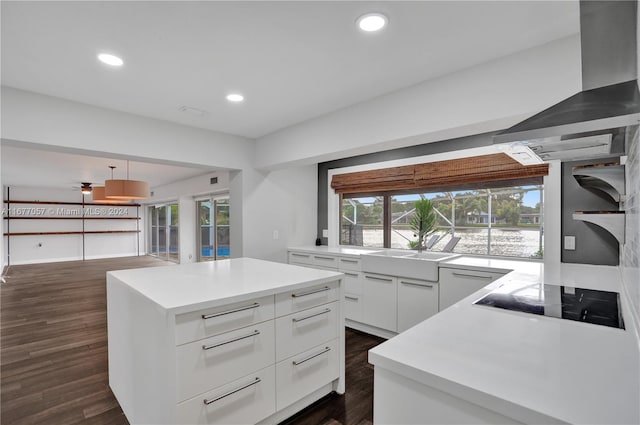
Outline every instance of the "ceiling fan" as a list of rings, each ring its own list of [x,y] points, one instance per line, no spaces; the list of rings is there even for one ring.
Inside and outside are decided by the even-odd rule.
[[[93,189],[90,182],[81,182],[81,186],[73,186],[74,191],[75,190],[79,190],[81,191],[83,195],[88,195],[92,193]]]

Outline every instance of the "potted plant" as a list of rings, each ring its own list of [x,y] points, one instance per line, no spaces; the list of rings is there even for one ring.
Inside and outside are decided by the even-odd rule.
[[[437,217],[432,202],[427,199],[422,199],[415,202],[415,209],[414,214],[410,222],[410,226],[418,240],[410,242],[410,248],[420,251],[426,249],[426,243],[427,237],[436,232],[436,221]]]

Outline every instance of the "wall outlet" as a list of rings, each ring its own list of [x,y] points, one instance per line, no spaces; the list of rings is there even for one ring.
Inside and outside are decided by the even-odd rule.
[[[324,229],[323,228],[322,233],[323,238],[328,238],[328,229]]]
[[[567,250],[574,250],[576,249],[575,240],[575,236],[564,236],[564,249]]]
[[[274,230],[273,233],[273,239],[275,240],[279,239],[279,232],[278,230]]]

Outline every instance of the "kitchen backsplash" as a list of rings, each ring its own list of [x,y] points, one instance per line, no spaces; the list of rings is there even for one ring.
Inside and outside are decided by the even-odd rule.
[[[621,254],[621,263],[623,275],[623,283],[632,305],[634,319],[636,323],[636,327],[640,330],[640,139],[639,125],[629,128],[630,133],[627,137],[627,162],[625,168],[625,172],[627,199],[625,205],[626,214],[625,241]]]

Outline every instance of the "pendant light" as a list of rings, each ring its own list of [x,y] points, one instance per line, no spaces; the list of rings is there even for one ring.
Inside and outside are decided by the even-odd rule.
[[[113,179],[105,181],[105,194],[107,199],[121,200],[144,199],[149,197],[150,192],[148,183],[143,181],[129,180],[129,162],[127,159],[127,179],[125,180]]]
[[[94,186],[92,192],[92,201],[95,203],[124,203],[129,202],[129,200],[125,200],[107,199],[105,192],[105,186]],[[117,167],[113,166],[108,166],[111,170],[111,177],[113,180],[113,170]]]

